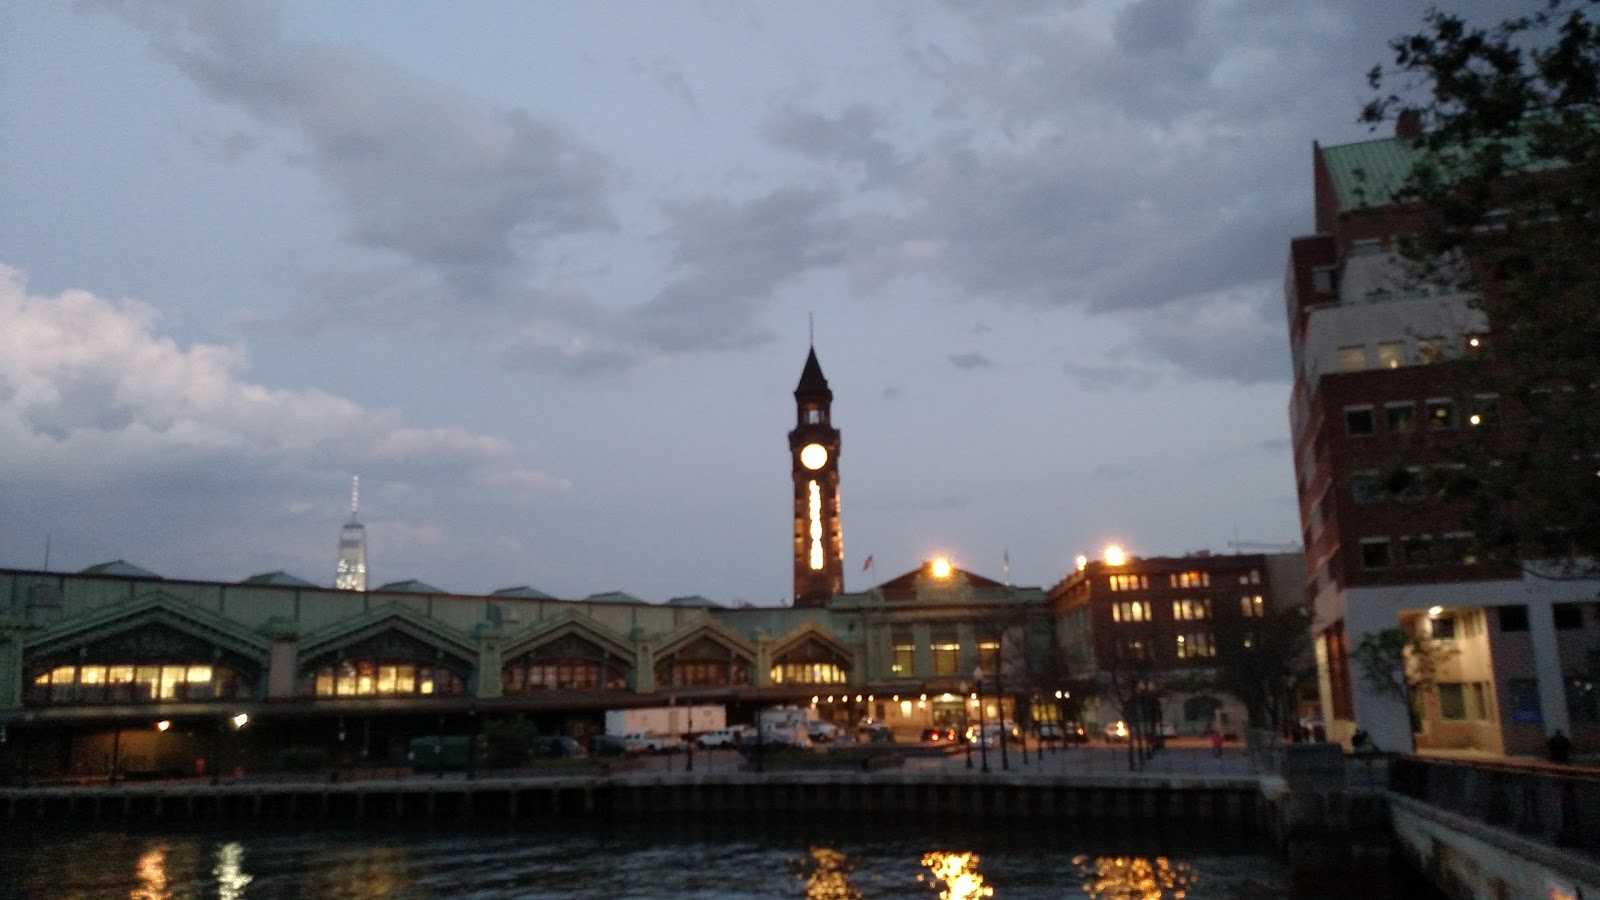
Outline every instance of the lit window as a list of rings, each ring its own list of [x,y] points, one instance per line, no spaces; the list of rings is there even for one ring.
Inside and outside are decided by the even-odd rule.
[[[1146,622],[1152,619],[1150,602],[1146,601],[1123,601],[1112,605],[1112,617],[1114,622]]]
[[[1173,619],[1187,621],[1210,619],[1212,614],[1211,599],[1187,598],[1172,601]]]
[[[1244,617],[1251,618],[1261,618],[1265,616],[1264,599],[1263,595],[1246,595],[1241,598],[1241,612]]]
[[[1397,368],[1405,365],[1405,342],[1379,342],[1378,347],[1378,368]]]
[[[1445,359],[1445,342],[1443,337],[1428,338],[1419,339],[1417,345],[1417,354],[1419,363],[1424,364],[1442,363]]]
[[[1430,428],[1436,430],[1454,429],[1457,425],[1455,403],[1447,398],[1435,398],[1427,401],[1427,418]]]
[[[1346,372],[1359,371],[1367,369],[1367,355],[1366,348],[1361,345],[1339,347],[1337,352],[1338,356],[1339,369]]]
[[[1195,632],[1176,635],[1176,656],[1181,659],[1206,658],[1215,656],[1215,646],[1210,632]]]

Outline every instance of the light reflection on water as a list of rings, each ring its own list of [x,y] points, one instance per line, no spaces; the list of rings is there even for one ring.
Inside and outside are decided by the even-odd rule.
[[[840,836],[820,841],[816,834],[837,830],[819,827],[790,834],[684,839],[664,835],[592,831],[309,831],[228,829],[226,833],[125,833],[15,834],[0,830],[0,898],[102,897],[135,900],[318,898],[732,898],[805,898],[809,900],[1041,898],[1084,897],[1094,900],[1296,900],[1347,895],[1309,891],[1290,884],[1283,867],[1265,856],[1220,853],[1186,856],[1078,853],[1068,847],[988,835],[968,839]],[[1409,893],[1365,892],[1369,900]]]

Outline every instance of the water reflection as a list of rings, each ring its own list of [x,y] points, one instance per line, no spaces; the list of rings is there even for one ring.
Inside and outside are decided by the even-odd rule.
[[[242,865],[244,854],[243,846],[237,842],[230,842],[219,847],[216,856],[216,862],[211,872],[216,881],[220,900],[239,900],[244,897],[244,889],[254,878],[245,873]]]
[[[416,879],[411,855],[402,849],[383,846],[367,846],[334,858],[318,860],[314,868],[305,875],[303,897],[349,898],[355,900],[366,898],[387,898],[405,893],[413,888]]]
[[[138,883],[130,893],[130,900],[165,900],[170,896],[168,890],[169,881],[166,869],[166,858],[169,847],[164,844],[157,844],[141,854],[136,864],[136,876]]]
[[[1083,878],[1083,888],[1086,895],[1095,900],[1184,900],[1198,879],[1188,863],[1180,861],[1174,864],[1165,857],[1148,858],[1142,857],[1108,856],[1095,857],[1079,856],[1073,860]]]
[[[849,877],[853,868],[847,855],[830,847],[811,847],[809,851],[810,861],[804,864],[807,900],[862,900],[863,894],[850,883]]]
[[[973,900],[994,896],[993,888],[985,884],[984,877],[976,870],[979,859],[976,853],[933,851],[923,855],[921,862],[922,866],[931,870],[931,878],[944,883],[939,895],[940,900]],[[923,881],[930,876],[919,875],[918,880]]]

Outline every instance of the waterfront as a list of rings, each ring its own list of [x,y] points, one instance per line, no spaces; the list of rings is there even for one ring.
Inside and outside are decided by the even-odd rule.
[[[1193,835],[1056,835],[930,827],[917,834],[893,834],[856,824],[739,832],[707,826],[687,836],[662,830],[579,828],[476,828],[472,830],[224,828],[200,831],[0,831],[0,896],[8,898],[132,898],[136,900],[207,898],[687,898],[1049,898],[1319,900],[1355,894],[1351,882],[1294,884],[1280,862],[1241,846],[1205,842]],[[1397,882],[1380,874],[1360,886],[1366,900],[1428,896],[1414,880]]]

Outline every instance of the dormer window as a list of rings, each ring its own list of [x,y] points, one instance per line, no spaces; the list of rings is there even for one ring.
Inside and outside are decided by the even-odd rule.
[[[814,407],[808,407],[805,411],[805,415],[804,420],[806,424],[822,424],[823,420],[821,410]]]

